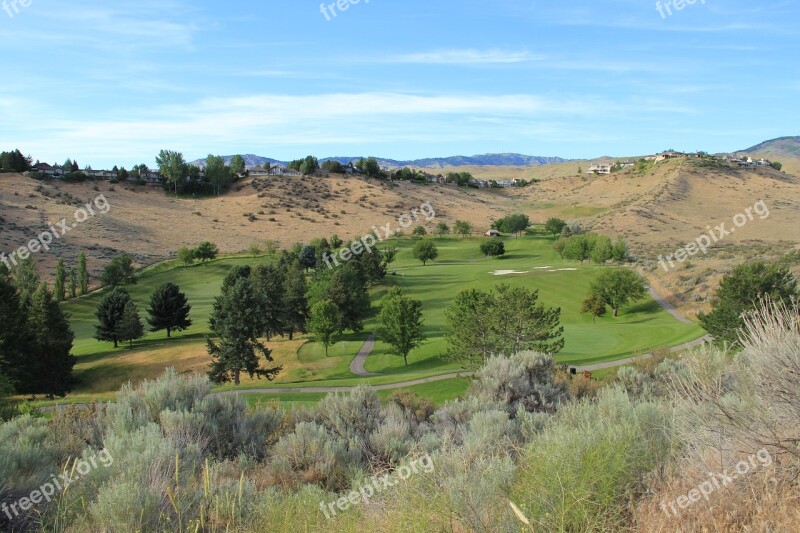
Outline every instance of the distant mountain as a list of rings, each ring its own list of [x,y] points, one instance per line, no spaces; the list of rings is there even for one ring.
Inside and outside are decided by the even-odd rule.
[[[409,166],[432,169],[439,169],[447,167],[474,166],[537,166],[567,162],[568,160],[557,157],[549,157],[533,156],[511,153],[488,154],[469,156],[457,156],[442,158],[430,158],[402,161],[383,158],[377,158],[381,167],[394,168]],[[243,156],[247,167],[251,168],[261,166],[265,163],[286,165],[287,162],[250,154]],[[321,159],[320,162],[335,160],[343,164],[360,160],[362,156],[347,157],[339,156]],[[190,163],[200,166],[205,165],[205,159],[199,159]],[[225,161],[229,162],[233,156],[224,156]]]
[[[749,153],[770,154],[780,156],[787,156],[800,157],[800,136],[790,136],[786,137],[782,137],[766,141],[744,150],[739,151]]]
[[[281,161],[252,154],[243,155],[247,169],[248,168],[253,168],[257,166],[261,166],[265,163],[285,165],[287,163]],[[205,158],[190,162],[190,164],[201,166],[205,166],[206,160]],[[229,164],[234,155],[224,156],[223,157],[227,165]]]

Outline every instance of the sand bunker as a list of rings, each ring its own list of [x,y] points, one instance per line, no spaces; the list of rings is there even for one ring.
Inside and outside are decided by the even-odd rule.
[[[520,271],[506,270],[498,270],[489,273],[496,276],[500,276],[514,274],[525,274],[529,273],[526,271],[520,272]]]

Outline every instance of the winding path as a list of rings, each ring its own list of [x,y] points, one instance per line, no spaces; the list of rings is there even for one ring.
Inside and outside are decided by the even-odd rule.
[[[367,358],[374,347],[375,338],[375,334],[370,334],[368,338],[365,341],[358,353],[351,363],[349,368],[351,373],[360,377],[368,377],[377,376],[381,374],[367,372],[364,367]]]
[[[578,372],[589,371],[594,371],[629,364],[642,359],[648,359],[654,355],[651,353],[641,355],[612,361],[580,366],[570,364],[570,368],[575,368]],[[685,343],[670,348],[670,352],[673,353],[704,344],[712,339],[711,335],[707,335],[698,339]]]
[[[692,321],[688,319],[678,312],[678,310],[651,287],[649,287],[649,293],[656,302],[667,312],[680,322],[685,323],[692,323]]]
[[[353,390],[355,386],[347,386],[333,387],[329,386],[317,387],[310,386],[293,388],[286,387],[280,388],[243,389],[217,392],[211,392],[212,395],[265,394],[304,393],[324,393],[349,392]],[[476,372],[461,372],[444,374],[395,383],[376,385],[370,385],[375,390],[390,390],[457,378],[473,376]],[[361,377],[373,377],[381,374],[367,372],[364,366],[367,359],[374,347],[375,335],[370,334],[349,366],[351,374]],[[587,365],[570,365],[569,368],[575,368],[576,372],[593,371],[629,364],[637,360],[651,358],[653,353],[628,358]],[[651,286],[648,292],[660,306],[677,320],[684,323],[692,322],[680,314],[675,307],[661,297]],[[698,339],[675,346],[670,349],[671,354],[703,344],[711,340],[711,336],[707,335]],[[46,412],[62,406],[72,405],[81,408],[86,408],[87,404],[62,404],[57,406],[41,407],[41,411]]]

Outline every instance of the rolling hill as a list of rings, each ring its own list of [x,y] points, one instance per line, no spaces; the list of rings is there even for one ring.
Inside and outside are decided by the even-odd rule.
[[[739,151],[739,153],[747,153],[768,154],[776,156],[800,157],[800,136],[787,136],[766,141],[744,150]]]
[[[380,165],[385,168],[395,169],[407,166],[431,169],[441,169],[449,167],[476,166],[538,166],[566,162],[567,160],[557,157],[550,157],[532,156],[510,153],[502,154],[488,154],[469,156],[457,156],[437,158],[431,158],[403,161],[384,158],[377,158]],[[247,168],[261,166],[265,163],[285,165],[289,162],[251,154],[243,155]],[[321,163],[328,161],[337,161],[343,164],[357,161],[367,156],[337,156],[320,159]],[[205,164],[206,159],[198,159],[190,163],[200,166]],[[230,162],[232,155],[230,156],[223,156],[226,162]]]
[[[609,175],[587,175],[589,161],[572,161],[534,166],[497,166],[479,165],[443,167],[441,171],[466,170],[481,178],[523,178],[537,181],[523,189],[460,189],[450,185],[395,183],[346,176],[248,178],[237,183],[232,191],[220,197],[194,198],[168,196],[160,187],[129,184],[40,182],[17,174],[0,174],[0,252],[11,252],[63,217],[72,217],[76,207],[103,193],[113,208],[107,215],[95,216],[53,244],[52,253],[36,254],[43,276],[51,277],[57,258],[64,257],[68,268],[74,267],[79,250],[85,250],[95,277],[115,253],[130,252],[141,266],[174,256],[177,248],[214,240],[223,252],[237,252],[270,238],[285,246],[323,236],[359,237],[376,225],[382,226],[429,200],[437,212],[437,220],[423,223],[430,232],[440,220],[452,226],[456,219],[471,221],[477,234],[486,231],[494,220],[512,212],[524,212],[537,224],[552,216],[579,222],[584,228],[626,238],[640,270],[689,317],[706,307],[720,277],[734,265],[749,259],[778,259],[800,244],[800,157],[790,157],[798,138],[784,137],[753,147],[784,163],[783,172],[770,168],[743,169],[722,163],[691,159],[662,162],[641,172],[631,169]],[[658,256],[669,254],[706,232],[708,227],[730,219],[763,199],[771,210],[767,220],[757,219],[713,246],[706,255],[694,257],[666,273],[658,267]],[[258,162],[257,156],[247,156],[250,163]]]

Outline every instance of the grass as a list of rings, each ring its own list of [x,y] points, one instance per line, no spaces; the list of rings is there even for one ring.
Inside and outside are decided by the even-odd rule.
[[[578,310],[591,282],[603,269],[616,268],[564,261],[552,249],[552,237],[533,236],[506,240],[507,255],[499,259],[487,259],[478,252],[479,239],[451,237],[434,239],[439,251],[439,259],[425,266],[413,259],[411,251],[415,242],[411,238],[391,242],[398,247],[397,261],[391,265],[386,283],[372,289],[373,313],[365,322],[365,331],[347,334],[331,350],[327,359],[320,345],[303,335],[292,340],[277,338],[267,343],[277,364],[283,365],[283,371],[274,382],[244,379],[241,388],[259,388],[323,386],[351,386],[366,382],[374,385],[395,383],[458,371],[457,367],[442,360],[441,356],[446,350],[444,313],[458,291],[467,288],[489,288],[501,282],[539,289],[541,301],[548,305],[561,307],[566,347],[555,359],[563,364],[587,364],[624,358],[657,347],[675,345],[698,337],[703,333],[698,325],[679,323],[649,298],[623,309],[619,318],[605,317],[593,322],[590,316],[580,314]],[[175,283],[185,292],[192,307],[193,327],[168,339],[164,332],[150,333],[130,350],[93,339],[96,307],[103,295],[103,291],[63,303],[76,336],[73,352],[78,358],[75,374],[81,382],[72,399],[106,398],[128,380],[137,381],[158,376],[166,367],[173,366],[182,372],[205,371],[209,362],[205,347],[205,336],[209,334],[208,317],[224,276],[233,265],[270,263],[271,258],[239,255],[185,268],[172,263],[147,269],[129,290],[143,317],[151,294],[157,286],[168,281]],[[410,295],[423,301],[426,342],[410,354],[408,367],[379,339],[366,364],[367,371],[383,374],[376,377],[360,378],[349,373],[349,365],[369,332],[378,330],[376,301],[393,285],[399,285]],[[456,393],[443,381],[426,385],[428,395],[440,397]],[[519,275],[493,276],[495,269],[527,272]],[[230,390],[233,386],[221,386],[217,390]]]
[[[446,402],[464,394],[469,386],[469,379],[463,378],[453,378],[436,382],[388,390],[378,390],[378,397],[385,402],[395,392],[399,390],[407,390],[415,392],[422,397],[430,398],[436,406],[440,406]],[[278,401],[278,406],[292,408],[300,406],[307,407],[313,406],[327,395],[323,393],[283,393],[279,394],[259,393],[257,394],[248,394],[245,398],[249,405],[256,406],[260,404]]]

